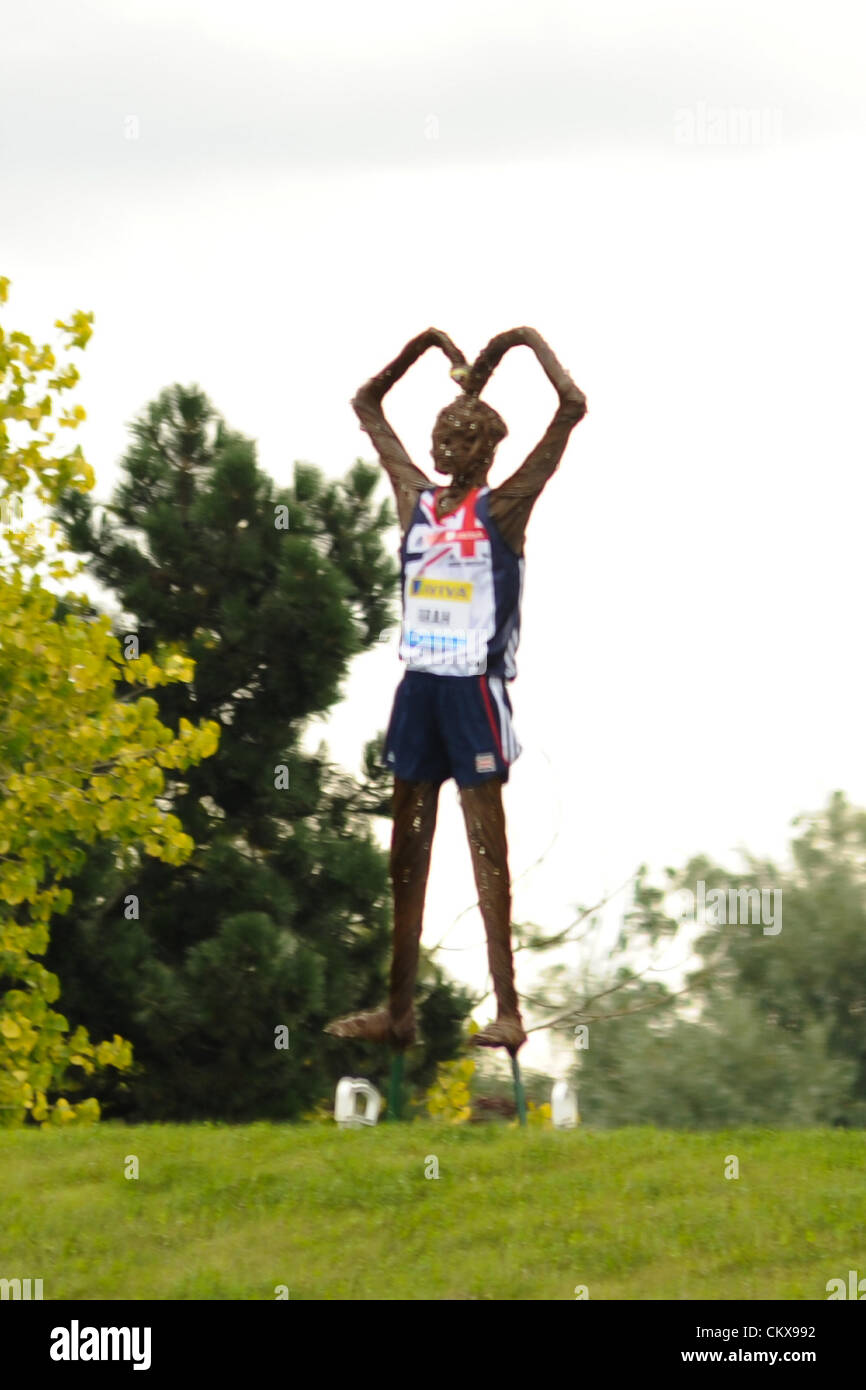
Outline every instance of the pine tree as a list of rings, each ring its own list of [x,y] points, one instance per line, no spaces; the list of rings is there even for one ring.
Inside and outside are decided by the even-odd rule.
[[[398,574],[381,540],[393,521],[390,504],[373,502],[379,470],[358,461],[342,482],[328,482],[310,465],[296,465],[292,487],[279,492],[256,464],[254,443],[228,428],[200,389],[175,386],[163,392],[132,424],[133,442],[123,461],[123,479],[102,516],[88,497],[66,492],[56,516],[72,547],[121,606],[115,630],[146,653],[158,644],[178,644],[196,663],[193,683],[154,691],[164,723],[211,718],[222,728],[218,754],[180,776],[166,775],[165,801],[197,846],[182,868],[147,860],[106,843],[90,856],[76,883],[69,927],[53,944],[50,965],[63,981],[64,1010],[73,1022],[121,1034],[133,1042],[137,1071],[131,1080],[106,1082],[105,1112],[141,1118],[291,1118],[330,1093],[337,1076],[359,1065],[359,1048],[322,1035],[323,1024],[337,1014],[378,1002],[388,973],[391,912],[386,856],[372,833],[370,814],[388,809],[388,782],[375,760],[376,739],[366,746],[367,779],[360,784],[331,765],[322,747],[312,756],[301,748],[307,721],[336,703],[352,658],[372,645],[390,622]],[[419,1017],[427,1039],[411,1069],[420,1083],[429,1079],[437,1061],[454,1053],[471,1001],[429,961],[420,986]],[[373,1049],[363,1060],[366,1074],[381,1080],[389,1059]]]

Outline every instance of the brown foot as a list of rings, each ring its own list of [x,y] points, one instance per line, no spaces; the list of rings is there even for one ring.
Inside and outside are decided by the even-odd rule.
[[[388,1008],[384,1007],[378,1010],[347,1016],[334,1020],[326,1026],[324,1031],[333,1036],[349,1039],[359,1039],[391,1045],[397,1048],[404,1048],[411,1045],[415,1040],[414,1014],[410,1013],[394,1025]]]
[[[482,1030],[472,1037],[472,1042],[475,1046],[494,1047],[506,1047],[513,1057],[522,1045],[528,1040],[520,1018],[501,1017],[489,1024]]]

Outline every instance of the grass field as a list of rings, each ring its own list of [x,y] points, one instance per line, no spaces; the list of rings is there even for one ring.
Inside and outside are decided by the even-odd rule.
[[[43,1278],[44,1299],[274,1299],[277,1285],[287,1286],[290,1299],[575,1299],[575,1286],[586,1285],[590,1299],[826,1299],[827,1279],[866,1272],[866,1133],[840,1131],[677,1134],[646,1129],[559,1132],[492,1125],[454,1128],[419,1122],[342,1132],[335,1125],[159,1126],[125,1127],[107,1123],[82,1131],[0,1131],[0,1278]],[[740,1178],[724,1178],[727,1155],[738,1157]],[[139,1159],[139,1179],[123,1176],[129,1155]],[[439,1180],[424,1177],[430,1155],[438,1158]]]

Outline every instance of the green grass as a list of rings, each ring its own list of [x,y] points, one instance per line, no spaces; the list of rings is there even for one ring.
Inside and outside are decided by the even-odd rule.
[[[561,1132],[491,1125],[453,1128],[418,1122],[353,1132],[322,1125],[102,1125],[79,1131],[0,1131],[0,1277],[43,1278],[45,1299],[274,1299],[276,1285],[287,1285],[292,1299],[574,1299],[575,1285],[587,1285],[590,1299],[826,1299],[826,1280],[866,1269],[866,1133],[839,1131],[745,1131],[691,1134],[639,1129]],[[739,1158],[739,1179],[724,1179],[726,1155]],[[139,1180],[123,1177],[127,1154],[139,1159]],[[428,1155],[438,1157],[439,1181],[424,1178]]]

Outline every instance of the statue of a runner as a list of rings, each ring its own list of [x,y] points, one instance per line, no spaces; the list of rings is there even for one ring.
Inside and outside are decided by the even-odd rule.
[[[335,1036],[384,1042],[401,1051],[416,1038],[413,1002],[431,848],[441,783],[453,776],[457,783],[466,825],[497,1006],[497,1018],[474,1036],[475,1045],[506,1048],[513,1058],[526,1039],[515,987],[511,940],[511,893],[502,787],[521,748],[513,730],[507,685],[516,675],[526,525],[535,501],[560,462],[573,428],[587,412],[586,398],[537,331],[523,326],[495,336],[471,367],[447,335],[432,327],[409,342],[397,358],[359,390],[352,403],[394,486],[401,532],[403,619],[400,656],[407,668],[395,696],[383,754],[394,775],[393,822],[390,863],[394,916],[393,952],[388,1003],[379,1009],[335,1020],[325,1030]],[[508,432],[500,415],[477,397],[506,351],[516,345],[530,346],[558,394],[559,406],[543,437],[512,477],[493,490],[485,483],[498,445]],[[464,393],[438,414],[432,437],[434,467],[451,481],[438,488],[415,466],[383,414],[382,397],[433,344],[445,351]]]

